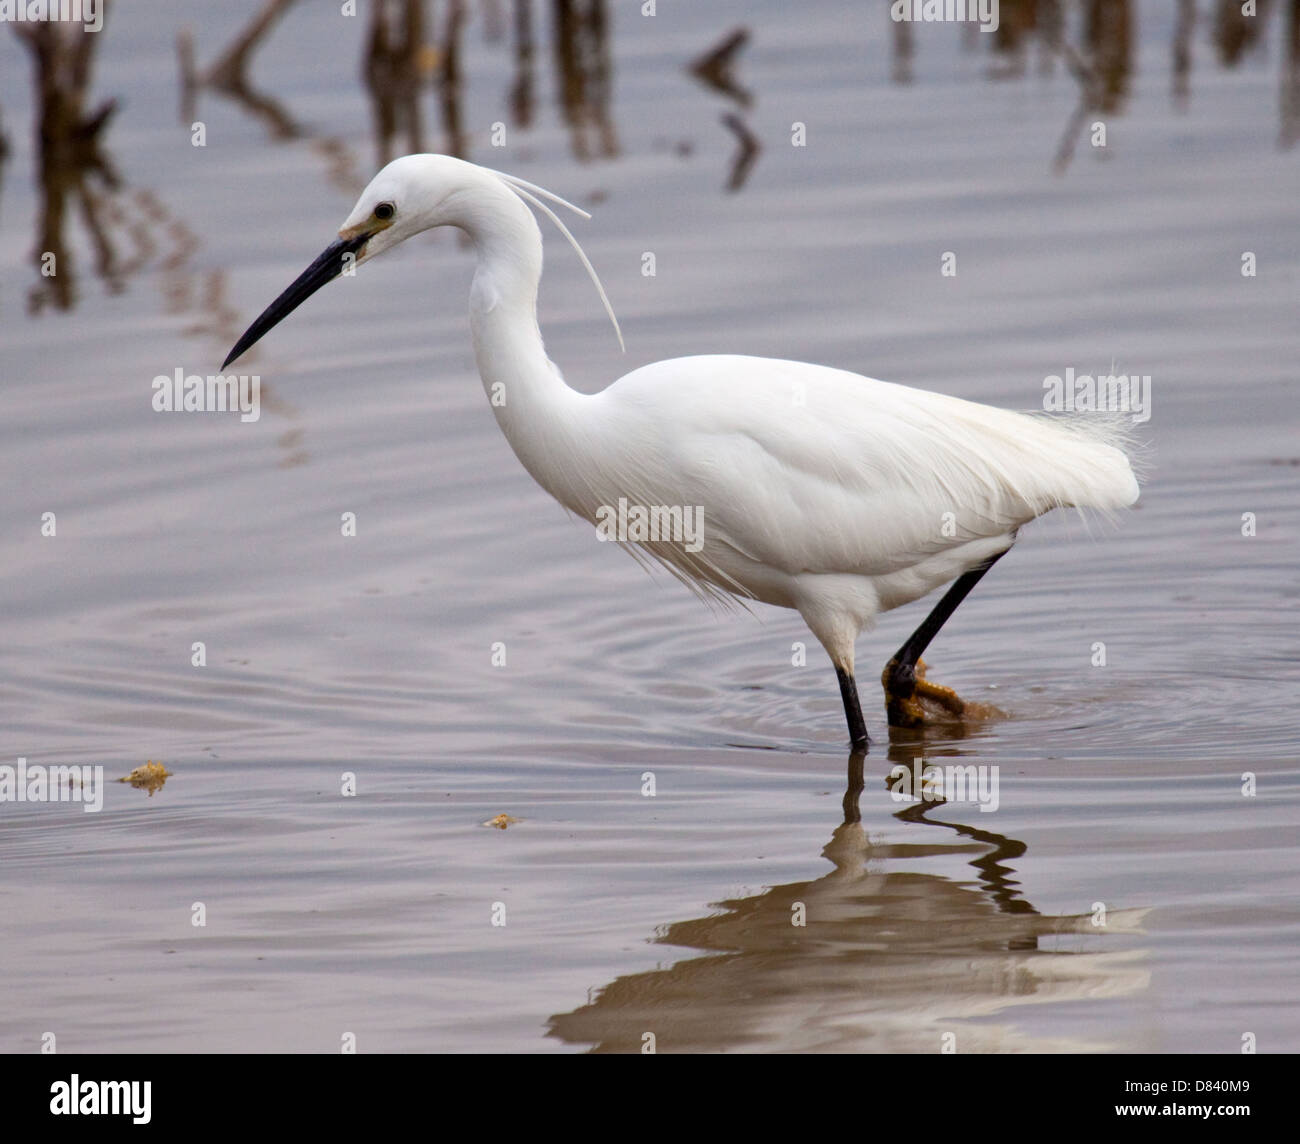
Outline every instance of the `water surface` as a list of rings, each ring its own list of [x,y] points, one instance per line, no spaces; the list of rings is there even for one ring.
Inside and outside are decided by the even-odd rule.
[[[99,815],[68,805],[0,804],[0,1049],[33,1052],[52,1030],[62,1051],[336,1051],[349,1031],[362,1051],[547,1051],[656,1049],[938,1051],[950,1033],[959,1051],[1237,1051],[1249,1032],[1263,1051],[1297,1051],[1298,536],[1295,362],[1300,359],[1296,5],[1273,5],[1256,28],[1219,23],[1207,5],[1069,5],[1062,34],[1099,74],[1084,119],[1107,123],[1107,147],[1062,146],[1082,91],[1053,48],[1053,4],[1003,4],[1000,34],[890,25],[884,4],[660,3],[654,19],[610,3],[601,25],[534,8],[525,52],[512,5],[431,6],[424,37],[367,88],[360,78],[372,25],[329,6],[292,6],[251,58],[245,87],[202,87],[183,113],[175,37],[188,22],[200,73],[222,55],[257,5],[115,5],[95,51],[85,113],[116,97],[95,163],[41,165],[31,56],[9,31],[0,36],[0,105],[10,153],[0,170],[0,568],[0,762],[102,764],[111,778],[156,759],[174,774],[158,792],[111,784]],[[951,621],[927,656],[933,675],[1008,715],[966,730],[887,734],[873,675],[923,615],[924,604],[889,614],[858,646],[872,747],[846,821],[847,747],[833,671],[794,613],[713,614],[568,518],[525,474],[497,429],[474,371],[464,310],[473,254],[451,234],[429,236],[323,291],[246,359],[264,381],[261,420],[153,412],[155,375],[215,371],[240,330],[326,245],[379,161],[419,145],[516,172],[590,207],[576,230],[601,273],[629,340],[623,357],[576,260],[552,231],[540,310],[549,355],[587,392],[648,361],[695,352],[741,352],[811,360],[1013,408],[1039,408],[1047,375],[1122,368],[1153,378],[1143,501],[1114,525],[1052,517],[1035,524]],[[884,776],[915,758],[1000,768],[1000,807],[900,805]],[[741,25],[750,37],[711,85],[688,65]],[[56,236],[62,269],[51,284],[35,260]],[[83,186],[110,256],[86,223]]]

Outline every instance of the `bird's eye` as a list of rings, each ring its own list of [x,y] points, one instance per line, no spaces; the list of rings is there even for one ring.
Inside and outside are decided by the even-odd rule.
[[[387,221],[392,219],[395,214],[395,206],[389,202],[382,202],[374,208],[374,216],[381,221]]]

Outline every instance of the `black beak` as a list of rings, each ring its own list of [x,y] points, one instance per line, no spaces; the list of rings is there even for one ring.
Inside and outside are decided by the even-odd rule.
[[[345,265],[344,256],[358,253],[372,235],[361,234],[351,238],[338,240],[325,249],[315,260],[250,326],[233,347],[222,366],[223,371],[234,361],[315,292],[341,274]]]

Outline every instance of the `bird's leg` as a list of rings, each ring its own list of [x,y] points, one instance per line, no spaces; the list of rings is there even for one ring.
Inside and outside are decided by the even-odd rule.
[[[1007,550],[992,556],[957,579],[922,623],[897,652],[881,674],[886,696],[888,721],[891,726],[916,727],[924,723],[924,711],[918,699],[927,698],[933,700],[955,715],[962,715],[965,705],[952,689],[925,680],[925,667],[920,657],[946,621],[983,576]]]
[[[836,669],[853,749],[865,751],[868,746],[868,737],[859,699],[854,675],[837,665]]]

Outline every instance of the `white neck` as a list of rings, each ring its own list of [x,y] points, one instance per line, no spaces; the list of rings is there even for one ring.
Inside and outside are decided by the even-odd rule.
[[[536,301],[542,269],[542,237],[532,213],[511,191],[497,184],[489,197],[477,196],[472,215],[461,224],[476,246],[478,262],[470,293],[470,320],[474,349],[481,380],[498,423],[518,458],[537,482],[570,509],[584,516],[594,510],[589,483],[575,469],[584,449],[583,427],[589,414],[590,398],[571,389],[546,355],[536,316]]]

